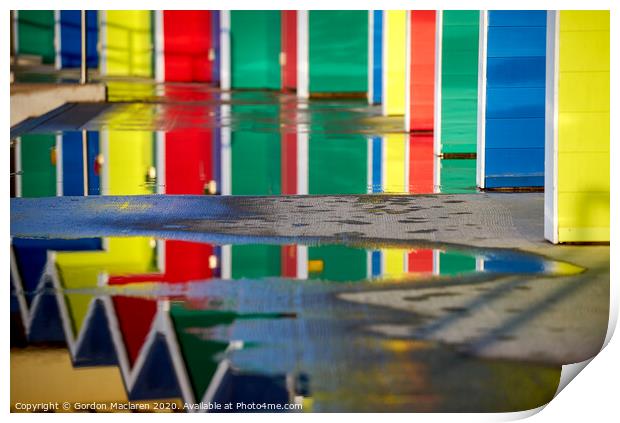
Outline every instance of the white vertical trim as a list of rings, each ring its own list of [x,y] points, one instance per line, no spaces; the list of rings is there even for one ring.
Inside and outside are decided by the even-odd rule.
[[[433,262],[433,275],[439,276],[440,274],[440,251],[437,249],[433,249],[433,258],[432,256]]]
[[[484,257],[476,257],[476,271],[479,272],[483,272],[485,269],[485,261]]]
[[[367,100],[369,105],[374,104],[373,97],[374,93],[373,91],[374,69],[374,10],[368,10],[368,73],[368,78],[367,82],[368,86],[367,93]]]
[[[558,129],[558,94],[559,72],[559,62],[560,48],[559,41],[560,11],[547,11],[547,37],[546,74],[545,151],[544,190],[544,235],[547,240],[555,244],[559,243],[558,212],[558,152],[559,148]]]
[[[388,92],[387,88],[388,84],[388,78],[389,70],[387,66],[388,62],[388,57],[389,53],[387,40],[388,34],[388,17],[389,11],[385,9],[382,14],[382,83],[382,115],[387,117],[388,113]]]
[[[479,45],[478,93],[477,146],[476,170],[477,168],[476,177],[477,186],[481,188],[485,188],[485,160],[486,102],[487,57],[488,29],[488,11],[480,11],[480,18]]]
[[[156,194],[164,194],[166,191],[165,187],[166,185],[166,159],[165,155],[166,147],[166,136],[164,131],[155,131],[156,155]]]
[[[220,88],[223,90],[231,90],[231,38],[230,34],[231,26],[231,19],[230,15],[231,11],[227,10],[222,10],[220,13]]]
[[[412,82],[411,67],[411,57],[412,53],[411,38],[411,34],[412,30],[411,25],[411,10],[406,10],[406,54],[405,61],[406,65],[405,74],[406,78],[405,89],[405,128],[406,132],[412,131],[411,124],[411,86]]]
[[[297,13],[297,95],[299,98],[306,99],[309,97],[309,17],[309,11],[305,10],[299,10]]]
[[[55,69],[61,69],[62,65],[61,58],[61,52],[62,48],[61,43],[61,28],[60,17],[61,11],[57,10],[54,10],[54,36],[55,58]]]
[[[440,193],[441,191],[441,172],[442,160],[441,156],[435,155],[433,159],[434,160],[433,173],[434,184],[433,191],[435,193]]]
[[[297,164],[297,195],[307,195],[309,192],[309,129],[307,123],[303,123],[307,116],[305,113],[297,115],[297,158],[296,156]],[[307,110],[307,104],[305,103],[298,104],[299,110]]]
[[[232,247],[229,243],[228,245],[221,245],[221,279],[228,280],[232,278]]]
[[[22,197],[22,165],[21,160],[22,162],[21,145],[21,137],[19,137],[14,140],[14,147],[15,173],[14,177],[15,183],[15,197]]]
[[[56,140],[56,146],[55,150],[56,160],[56,196],[64,196],[63,183],[63,162],[62,158],[63,150],[63,135],[59,133],[55,136]]]
[[[435,36],[435,62],[434,101],[434,122],[433,129],[434,155],[440,155],[443,153],[442,149],[441,134],[442,112],[442,60],[443,26],[443,11],[439,10],[436,11]]]
[[[302,245],[297,245],[296,250],[297,248],[296,255],[296,271],[297,279],[304,280],[308,279],[308,246]]]
[[[165,82],[165,62],[164,39],[164,18],[162,10],[155,10],[155,74],[157,82]]]
[[[367,249],[366,254],[366,278],[369,280],[373,279],[372,278],[372,250]]]
[[[107,50],[107,18],[105,10],[101,10],[98,15],[99,21],[99,60],[100,72],[102,76],[107,74],[107,62],[106,58]]]

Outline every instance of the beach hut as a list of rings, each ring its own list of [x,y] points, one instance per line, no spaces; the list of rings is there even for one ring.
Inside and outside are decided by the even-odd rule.
[[[381,104],[383,96],[382,95],[383,50],[383,15],[384,11],[380,10],[369,10],[368,14],[368,100],[369,104]]]
[[[435,186],[436,192],[453,194],[460,193],[471,193],[476,192],[476,176],[477,164],[476,159],[470,158],[443,158],[439,156],[435,156]]]
[[[406,46],[407,62],[405,120],[405,128],[407,132],[420,131],[432,132],[434,128],[434,109],[435,59],[436,11],[426,10],[407,11],[407,27]]]
[[[408,150],[409,154],[408,177],[408,192],[416,194],[427,194],[435,192],[434,176],[435,172],[435,161],[433,155],[433,136],[430,134],[409,134],[409,146]]]
[[[304,98],[315,96],[338,95],[366,97],[368,86],[368,11],[332,10],[313,10],[311,11],[298,11],[298,30],[297,69],[298,75],[297,84],[299,97]]]
[[[182,82],[211,82],[213,78],[214,56],[213,47],[212,12],[208,10],[167,10],[155,12],[156,26],[157,56],[156,76],[159,81]]]
[[[407,62],[406,58],[407,48],[407,11],[401,10],[389,10],[383,12],[383,43],[382,90],[382,111],[384,116],[403,116],[406,114],[407,68]]]
[[[84,195],[84,176],[83,133],[78,131],[66,131],[57,136],[56,153],[57,161],[56,166],[57,172],[57,195],[62,196],[80,196]],[[95,131],[87,131],[87,140],[86,159],[88,190],[88,195],[95,195],[100,194],[100,151],[99,133]]]
[[[100,24],[102,52],[100,59],[100,70],[103,75],[150,77],[154,75],[153,64],[152,11],[139,10],[110,10],[100,12]]]
[[[435,108],[434,145],[435,154],[447,157],[451,155],[471,155],[476,154],[477,132],[478,72],[479,48],[480,12],[467,10],[437,11],[436,37]]]
[[[380,193],[384,192],[399,193],[414,193],[418,194],[434,192],[434,174],[433,143],[432,134],[391,134],[383,137],[369,137],[367,141],[367,177],[368,193]]]
[[[504,188],[543,187],[544,171],[545,80],[546,11],[490,11],[481,13],[481,30],[478,113],[477,162],[477,184],[482,189]]]
[[[220,48],[221,53],[220,64],[220,85],[222,89],[280,89],[281,85],[280,53],[281,49],[281,16],[280,11],[272,10],[220,11],[220,29],[221,33]]]
[[[15,140],[14,144],[15,182],[15,197],[44,197],[55,196],[57,192],[57,159],[56,136],[53,134],[25,134]]]
[[[56,34],[56,30],[54,11],[50,10],[19,10],[14,13],[15,28],[14,33],[14,38],[15,50],[18,55],[30,55],[39,57],[44,64],[54,64],[56,59],[55,38]]]
[[[58,34],[56,48],[56,67],[60,69],[71,68],[79,68],[81,65],[81,11],[77,10],[61,10],[55,12],[56,25]],[[99,41],[99,24],[98,11],[86,11],[87,43],[87,58],[87,67],[96,69],[99,65],[99,56],[97,48]]]
[[[297,87],[297,10],[283,10],[281,13],[281,53],[280,57],[281,71],[281,87],[283,91],[296,91]]]
[[[553,243],[572,242],[610,241],[610,28],[609,11],[548,11],[547,16],[547,71],[545,149],[545,238]]]

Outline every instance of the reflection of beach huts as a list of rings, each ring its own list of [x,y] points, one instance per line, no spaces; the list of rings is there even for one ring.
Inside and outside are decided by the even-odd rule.
[[[292,400],[294,393],[287,377],[283,375],[260,375],[231,369],[228,355],[244,345],[239,342],[209,340],[199,334],[195,330],[204,331],[219,325],[227,325],[244,316],[231,312],[194,309],[179,303],[125,296],[100,296],[84,293],[62,293],[61,273],[53,266],[46,269],[43,276],[55,293],[48,291],[35,300],[42,304],[55,303],[55,308],[38,306],[37,320],[49,322],[59,323],[57,330],[64,337],[74,367],[108,368],[114,366],[119,368],[128,401],[180,398],[184,402],[194,404],[200,402],[254,401],[269,398],[272,402],[287,403]],[[76,329],[72,304],[80,301],[88,305],[81,325]],[[63,338],[52,339],[48,333],[45,342],[63,340]],[[260,393],[267,387],[271,388],[269,393]],[[248,318],[260,318],[259,314]],[[86,297],[78,301],[75,297]],[[30,342],[40,340],[29,338]],[[114,383],[106,378],[106,383]]]
[[[61,10],[55,11],[56,29],[56,67],[60,69],[73,68],[79,68],[81,64],[81,11],[77,10]],[[99,65],[99,55],[97,46],[99,42],[99,22],[98,11],[90,10],[86,12],[87,40],[87,67],[96,69]]]
[[[13,152],[14,173],[13,177],[14,193],[15,197],[38,197],[62,195],[84,195],[83,132],[67,131],[57,134],[27,134],[15,139],[13,143]],[[98,132],[88,132],[87,151],[87,163],[88,191],[90,195],[100,194],[100,167],[98,162],[100,149]]]
[[[54,252],[51,257],[61,276],[61,286],[66,289],[96,288],[101,280],[102,274],[114,274],[151,273],[156,267],[156,254],[153,241],[147,238],[105,238],[100,251],[76,252]],[[152,188],[147,183],[148,174],[153,165],[153,142],[151,133],[138,131],[106,131],[100,134],[103,160],[100,171],[101,185],[101,193],[105,195],[138,195],[152,192]],[[71,316],[72,330],[78,334],[89,311],[90,303],[88,296],[68,299],[67,309]]]

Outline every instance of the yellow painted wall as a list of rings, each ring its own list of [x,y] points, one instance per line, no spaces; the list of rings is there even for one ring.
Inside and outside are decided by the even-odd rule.
[[[403,134],[391,134],[385,136],[383,140],[384,144],[384,153],[385,161],[382,167],[385,173],[384,191],[388,193],[402,193],[406,192],[406,148],[407,136]]]
[[[151,32],[151,11],[137,10],[116,10],[105,12],[102,24],[104,37],[103,41],[105,66],[104,73],[108,75],[133,76],[152,77],[152,48],[153,42]]]
[[[385,19],[384,36],[386,39],[384,45],[384,99],[383,114],[388,116],[399,115],[405,115],[406,103],[406,23],[407,15],[406,11],[389,10],[385,12]]]
[[[600,241],[609,241],[610,208],[609,204],[610,188],[610,119],[609,115],[610,101],[610,63],[609,59],[610,37],[609,11],[561,11],[559,22],[558,116],[558,220],[559,242]]]

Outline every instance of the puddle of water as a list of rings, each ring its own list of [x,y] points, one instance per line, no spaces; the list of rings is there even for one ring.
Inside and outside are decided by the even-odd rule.
[[[431,341],[382,336],[366,329],[372,325],[413,324],[422,318],[413,314],[339,299],[338,292],[363,291],[385,287],[493,284],[497,276],[518,274],[528,278],[581,272],[581,268],[534,255],[502,250],[461,250],[444,246],[388,248],[339,245],[216,245],[147,238],[98,238],[67,240],[14,239],[12,243],[11,272],[11,323],[12,397],[30,399],[55,397],[91,401],[92,384],[123,401],[170,400],[182,408],[185,403],[236,403],[302,404],[304,411],[509,411],[535,407],[551,399],[559,381],[560,367],[483,360],[458,354],[446,346]],[[43,382],[35,395],[23,375],[36,373]],[[518,395],[513,392],[515,382],[524,387]],[[465,389],[471,393],[466,401],[462,394]]]
[[[380,110],[358,100],[332,100],[301,102],[291,95],[265,92],[222,93],[213,89],[199,86],[141,84],[137,82],[110,81],[111,99],[119,101],[86,122],[80,120],[80,105],[11,142],[11,185],[13,197],[34,197],[84,194],[84,165],[88,176],[88,194],[94,195],[195,194],[270,195],[329,194],[475,192],[475,159],[442,159],[433,154],[433,135],[411,135],[403,133],[402,122],[380,116]],[[87,130],[86,166],[83,157],[82,128]]]

